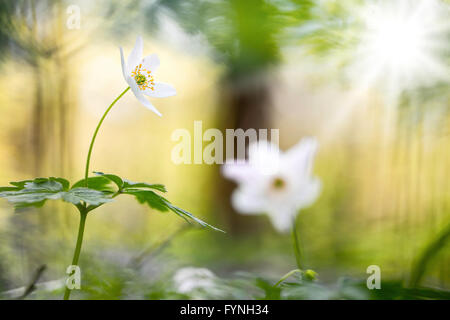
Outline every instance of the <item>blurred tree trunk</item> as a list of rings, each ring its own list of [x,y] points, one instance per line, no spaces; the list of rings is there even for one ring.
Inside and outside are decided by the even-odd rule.
[[[242,77],[239,79],[225,79],[223,86],[224,89],[220,98],[224,105],[220,107],[219,117],[222,133],[227,129],[235,129],[242,128],[243,130],[252,129],[258,130],[268,128],[269,122],[268,116],[269,88],[268,84],[263,77],[252,76],[247,78]],[[215,174],[217,174],[216,200],[219,205],[221,215],[225,221],[228,227],[227,232],[237,235],[250,232],[248,230],[257,230],[260,224],[255,219],[238,213],[232,208],[231,201],[231,194],[236,188],[236,184],[230,180],[224,179],[220,172],[220,166]],[[235,146],[235,157],[236,155],[236,144]]]

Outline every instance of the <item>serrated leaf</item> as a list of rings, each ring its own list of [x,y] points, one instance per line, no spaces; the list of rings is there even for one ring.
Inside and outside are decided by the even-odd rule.
[[[81,188],[74,188],[63,194],[62,197],[64,201],[73,203],[74,204],[78,204],[82,202],[82,201],[87,203],[91,205],[98,205],[109,202],[113,202],[113,199],[104,193],[100,191],[89,188],[79,187]]]
[[[42,181],[42,177],[31,182],[26,182],[24,186],[25,190],[28,190],[36,193],[39,192],[46,192],[53,193],[61,191],[63,191],[63,185],[55,180],[49,180],[51,179],[43,180]]]
[[[67,180],[63,178],[51,177],[50,176],[49,180],[59,182],[62,186],[64,191],[66,191],[68,190],[70,186],[70,182]]]
[[[139,182],[134,182],[127,180],[124,179],[124,182],[123,189],[134,188],[147,188],[157,190],[163,192],[167,192],[167,191],[164,185],[160,184],[151,184]]]
[[[192,220],[204,227],[207,227],[217,231],[225,232],[211,225],[196,217],[192,214],[186,211],[171,204],[168,200],[161,196],[150,190],[130,189],[126,189],[123,194],[127,194],[135,196],[138,201],[145,204],[149,205],[150,207],[163,212],[170,210],[187,221]]]
[[[49,192],[41,191],[30,189],[23,189],[16,191],[10,191],[0,192],[0,197],[2,197],[13,203],[16,206],[20,207],[32,205],[36,204],[36,206],[40,206],[48,199],[55,200],[61,198],[61,192]]]
[[[16,187],[0,187],[0,192],[9,191],[21,190],[19,189],[21,188]]]
[[[24,180],[22,181],[10,182],[10,184],[14,186],[19,188],[23,188],[25,184],[25,183],[34,181],[32,180]]]
[[[165,202],[160,199],[163,197],[161,197],[154,192],[149,190],[130,189],[126,189],[123,193],[135,196],[139,203],[146,204],[152,208],[162,212],[168,211],[169,209],[165,203]]]
[[[115,191],[110,180],[102,176],[97,176],[99,177],[89,177],[88,180],[88,188],[104,192],[113,192]],[[85,179],[83,179],[78,181],[71,187],[71,189],[80,188],[86,188]]]
[[[98,175],[106,178],[115,183],[119,189],[120,190],[121,190],[124,184],[124,181],[119,176],[112,174],[106,174],[102,172],[93,172]]]
[[[15,186],[15,190],[12,190],[0,192],[0,197],[2,197],[13,203],[16,207],[41,206],[49,199],[55,200],[61,198],[61,193],[63,189],[63,185],[58,181],[42,178],[38,178],[33,180],[27,180],[16,182],[11,182],[11,184]]]
[[[6,187],[0,188],[0,197],[2,197],[13,203],[17,207],[27,207],[32,206],[39,207],[43,205],[46,200],[54,200],[61,199],[74,204],[78,204],[82,201],[92,205],[98,205],[103,203],[112,201],[111,197],[106,193],[90,188],[76,188],[66,191],[70,184],[66,179],[50,177],[52,178],[39,178],[32,180],[27,180],[10,183],[15,187]]]
[[[169,205],[169,209],[178,215],[185,218],[189,218],[193,220],[204,227],[207,227],[217,231],[225,233],[224,231],[211,225],[196,217],[192,214],[185,210],[180,208],[173,205],[169,202],[168,205]],[[167,202],[169,201],[167,200],[166,200]]]

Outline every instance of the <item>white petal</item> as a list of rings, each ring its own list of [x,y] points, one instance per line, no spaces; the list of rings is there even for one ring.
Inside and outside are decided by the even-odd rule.
[[[297,211],[292,208],[288,207],[277,207],[279,208],[275,208],[268,212],[268,215],[273,225],[277,231],[282,233],[286,233],[290,231],[294,222],[295,217],[297,213]]]
[[[178,270],[175,274],[173,278],[175,286],[177,287],[177,291],[181,293],[187,293],[197,288],[210,289],[215,286],[215,275],[210,270],[205,268],[186,267]]]
[[[154,89],[155,90],[147,89],[144,92],[145,94],[151,97],[163,98],[172,96],[176,95],[176,90],[172,85],[165,83],[159,82],[155,82]]]
[[[316,139],[311,137],[312,138],[304,138],[284,154],[283,161],[284,168],[292,173],[297,172],[296,177],[299,178],[305,177],[311,174],[313,165],[314,158],[317,150],[318,144]]]
[[[127,80],[127,65],[125,64],[123,51],[122,47],[120,47],[121,63],[122,67],[122,71],[124,79]]]
[[[255,157],[263,157],[268,156],[270,157],[279,153],[279,149],[278,146],[271,142],[266,140],[259,140],[261,141],[254,142],[250,144],[248,154],[250,158]]]
[[[254,142],[249,146],[248,153],[249,160],[251,165],[259,170],[261,174],[266,175],[271,175],[275,174],[279,171],[280,167],[279,163],[280,161],[280,155],[281,153],[277,145],[265,140],[259,140],[261,141]]]
[[[231,159],[226,161],[226,163],[222,167],[222,172],[223,176],[238,183],[249,182],[247,181],[252,180],[252,167],[246,161],[242,160],[235,160]]]
[[[131,88],[134,94],[139,101],[146,107],[155,113],[159,116],[163,116],[162,115],[144,96],[141,92],[138,86],[134,80],[130,77],[129,78],[128,76],[127,81]]]
[[[319,179],[315,178],[307,182],[297,193],[297,197],[295,200],[297,210],[298,209],[306,208],[312,205],[316,200],[320,194],[321,190],[321,183]]]
[[[127,65],[127,74],[130,75],[131,71],[139,64],[141,63],[143,54],[143,40],[141,36],[138,36],[134,47],[128,58]]]
[[[151,54],[143,59],[142,64],[145,69],[150,71],[155,72],[158,68],[160,65],[160,61],[157,55],[155,54]]]
[[[240,188],[234,191],[232,195],[231,200],[232,205],[235,210],[242,214],[264,214],[266,207],[266,202],[264,197],[252,192],[248,189]]]

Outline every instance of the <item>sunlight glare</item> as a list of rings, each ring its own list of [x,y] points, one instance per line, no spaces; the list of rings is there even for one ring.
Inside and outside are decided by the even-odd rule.
[[[448,20],[446,18],[449,11],[449,6],[437,0],[423,0],[417,1],[401,0],[399,1],[382,1],[363,9],[362,17],[364,28],[352,66],[353,78],[357,79],[359,85],[366,89],[375,86],[380,86],[387,95],[395,99],[403,90],[432,85],[440,81],[449,81],[448,65],[442,60],[442,52],[450,50],[446,38],[450,29]]]

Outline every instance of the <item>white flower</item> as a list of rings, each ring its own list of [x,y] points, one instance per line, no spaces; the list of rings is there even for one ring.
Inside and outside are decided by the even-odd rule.
[[[123,76],[125,80],[130,87],[137,99],[146,107],[161,117],[161,113],[144,97],[144,94],[153,97],[162,98],[176,95],[176,90],[172,85],[154,80],[154,75],[161,62],[156,54],[152,54],[143,58],[143,42],[142,37],[138,36],[134,47],[128,58],[127,63],[125,63],[123,51],[122,47],[120,50]]]
[[[317,147],[317,141],[313,138],[304,138],[296,145],[283,154],[277,146],[266,141],[255,142],[249,146],[248,155],[250,161],[228,161],[223,167],[223,175],[239,184],[238,188],[232,195],[232,205],[237,211],[243,214],[256,214],[267,213],[274,227],[281,232],[289,231],[295,217],[301,209],[311,205],[317,198],[320,193],[321,187],[320,180],[312,176],[313,161]]]
[[[191,292],[197,289],[202,289],[206,290],[215,287],[215,276],[210,270],[205,268],[186,267],[178,270],[175,274],[173,278],[174,282],[177,292],[186,294]]]

